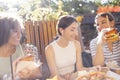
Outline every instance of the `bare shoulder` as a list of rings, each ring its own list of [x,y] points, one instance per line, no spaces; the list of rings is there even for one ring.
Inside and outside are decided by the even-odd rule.
[[[45,53],[46,55],[49,54],[53,53],[53,48],[51,44],[50,44],[46,46],[45,49]]]
[[[52,45],[48,44],[50,45],[48,45],[45,47],[45,51],[48,50],[52,49]]]
[[[76,47],[79,47],[80,46],[80,42],[76,40],[74,40],[74,43]]]
[[[74,43],[77,51],[79,54],[81,50],[81,46],[79,41],[75,40],[74,41]]]

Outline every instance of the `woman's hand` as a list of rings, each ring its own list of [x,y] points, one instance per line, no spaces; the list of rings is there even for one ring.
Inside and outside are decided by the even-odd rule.
[[[105,72],[105,73],[110,70],[109,69],[108,67],[103,67],[99,65],[97,66],[96,66],[89,68],[89,71],[96,71]]]
[[[78,71],[76,72],[71,74],[69,80],[76,80],[78,76]]]
[[[106,43],[105,33],[109,31],[109,29],[107,28],[103,29],[102,28],[101,32],[98,33],[98,40],[97,44],[99,44],[104,45],[102,44]]]
[[[17,64],[21,61],[34,61],[34,55],[28,54],[28,55],[21,57],[20,57],[13,62],[13,72],[16,72]]]
[[[29,65],[27,66],[23,69],[17,72],[16,75],[20,77],[20,79],[24,79],[35,78],[43,76],[42,75],[40,71],[40,68],[39,67],[35,67],[33,68],[29,66],[31,65]],[[34,64],[30,64],[32,65]]]
[[[23,77],[23,79],[28,78],[31,76],[29,75],[33,72],[28,68],[27,67],[23,69],[17,73],[16,72],[17,77],[18,75],[21,80]]]
[[[18,76],[20,77],[18,78],[30,78],[35,77],[42,76],[40,69],[40,67],[41,63],[39,62],[40,63],[35,63],[34,60],[34,56],[30,54],[31,55],[27,55],[23,57],[18,58],[15,62],[14,60],[13,67],[15,77]]]

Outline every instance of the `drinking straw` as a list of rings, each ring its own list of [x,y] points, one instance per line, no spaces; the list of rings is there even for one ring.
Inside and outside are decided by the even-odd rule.
[[[106,17],[108,27],[111,28],[109,23],[108,14]]]

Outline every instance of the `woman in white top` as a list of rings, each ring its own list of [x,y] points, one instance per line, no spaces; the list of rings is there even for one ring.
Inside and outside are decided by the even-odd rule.
[[[58,21],[57,26],[59,37],[57,40],[55,40],[46,47],[45,52],[46,57],[48,65],[50,70],[51,76],[52,77],[57,75],[58,76],[58,80],[68,80],[73,73],[74,73],[75,69],[75,65],[76,65],[76,69],[77,71],[82,69],[83,65],[82,67],[81,51],[81,48],[80,43],[76,40],[75,39],[78,34],[78,28],[79,26],[75,18],[69,15],[65,15],[67,16],[62,16]]]

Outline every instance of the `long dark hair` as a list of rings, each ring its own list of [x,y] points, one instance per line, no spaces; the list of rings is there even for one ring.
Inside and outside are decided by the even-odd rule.
[[[19,20],[17,16],[11,16],[10,14],[8,15],[4,14],[6,15],[0,14],[0,46],[1,46],[7,43],[9,39],[10,35],[10,31],[14,29],[16,29],[14,28],[19,26],[22,27],[23,25],[21,21],[22,20]]]

